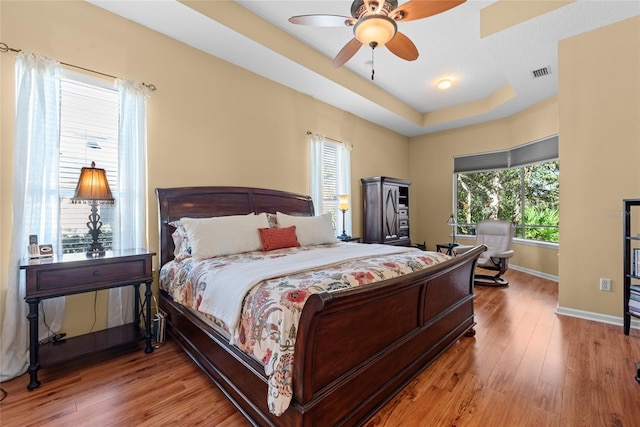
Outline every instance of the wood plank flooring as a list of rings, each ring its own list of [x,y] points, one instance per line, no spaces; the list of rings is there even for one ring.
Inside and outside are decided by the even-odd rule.
[[[640,385],[634,379],[636,361],[640,361],[640,331],[633,329],[630,336],[624,336],[621,327],[556,315],[557,283],[510,270],[507,275],[511,282],[508,288],[476,288],[476,337],[461,339],[369,420],[366,426],[536,426],[615,426],[640,427]],[[44,369],[40,371],[41,387],[31,393],[26,390],[28,379],[26,375],[1,384],[9,394],[0,404],[0,426],[246,426],[250,425],[216,387],[173,342],[169,341],[149,356],[141,351],[104,359],[96,363],[66,366],[62,370]]]

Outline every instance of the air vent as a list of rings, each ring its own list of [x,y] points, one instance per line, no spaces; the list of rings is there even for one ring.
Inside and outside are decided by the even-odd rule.
[[[537,78],[543,77],[547,75],[551,74],[551,70],[550,66],[548,66],[535,70],[531,71],[532,76],[534,79]]]

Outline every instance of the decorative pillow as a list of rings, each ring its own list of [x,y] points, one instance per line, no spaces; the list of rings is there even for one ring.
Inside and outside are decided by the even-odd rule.
[[[204,259],[219,256],[261,250],[262,244],[258,228],[269,228],[267,217],[265,213],[257,215],[252,214],[246,215],[227,216],[208,218],[181,218],[180,220],[187,233],[191,248],[191,255],[197,259]]]
[[[269,227],[274,228],[278,227],[277,218],[276,214],[270,213],[266,213],[269,224]]]
[[[278,227],[283,228],[296,225],[296,233],[298,241],[302,246],[318,245],[325,244],[334,243],[338,240],[335,234],[331,213],[327,213],[320,216],[309,217],[301,216],[293,216],[277,212]]]
[[[264,252],[265,251],[269,251],[277,249],[293,247],[299,247],[300,245],[296,236],[296,225],[284,228],[260,228],[259,230]]]
[[[172,234],[174,245],[174,257],[177,257],[182,254],[191,254],[191,246],[189,242],[188,236],[185,230],[180,221],[173,221],[168,224],[176,229]]]

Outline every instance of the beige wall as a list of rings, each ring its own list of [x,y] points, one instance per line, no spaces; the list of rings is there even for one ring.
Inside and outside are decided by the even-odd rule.
[[[308,194],[308,130],[353,143],[352,176],[354,235],[361,235],[362,204],[359,178],[373,175],[406,176],[409,139],[192,48],[84,2],[26,2],[0,1],[1,41],[11,46],[74,64],[130,79],[154,83],[158,88],[148,101],[149,248],[156,250],[158,242],[155,188],[190,185],[236,185],[272,188]],[[14,61],[12,53],[0,54],[1,90],[1,178],[0,218],[2,234],[0,249],[2,270],[0,310],[4,311],[4,302],[9,281],[7,255],[10,246],[12,183]],[[83,295],[69,298],[64,328],[70,335],[86,332],[93,318],[93,296]],[[103,295],[99,295],[98,325],[104,323]]]
[[[560,197],[560,215],[561,241],[559,306],[622,317],[622,247],[622,199],[640,197],[640,17],[631,19],[562,41],[559,46],[559,99],[561,178]],[[613,278],[612,293],[599,291],[598,283],[600,277]]]
[[[518,245],[514,264],[560,277],[560,306],[621,316],[622,223],[619,214],[622,198],[640,196],[637,162],[640,157],[640,17],[563,41],[560,46],[560,94],[514,116],[502,120],[409,139],[203,53],[83,2],[16,2],[4,0],[0,2],[0,40],[15,47],[129,79],[152,82],[159,88],[149,99],[148,137],[149,147],[149,248],[157,249],[157,224],[154,188],[189,185],[242,185],[266,187],[308,193],[308,168],[307,129],[354,143],[352,174],[354,236],[361,233],[360,177],[383,175],[412,179],[412,240],[432,245],[448,241],[450,228],[444,224],[452,210],[452,157],[458,155],[508,148],[560,132],[561,182],[561,241],[563,258],[554,250]],[[14,93],[13,54],[0,54],[0,269],[0,320],[9,283],[8,268],[11,222]],[[93,299],[89,296],[71,297],[64,326],[69,335],[85,332],[93,315]],[[607,294],[597,290],[598,277],[613,278],[613,291]],[[98,325],[104,324],[103,296],[99,296]],[[618,86],[604,85],[611,78]]]
[[[558,100],[554,96],[513,116],[500,120],[412,138],[410,142],[409,170],[412,181],[411,198],[417,205],[412,212],[412,239],[417,242],[425,241],[430,249],[435,248],[435,244],[450,241],[451,228],[445,223],[453,208],[453,157],[461,155],[493,151],[509,148],[540,139],[558,133]],[[510,263],[524,268],[544,273],[551,276],[558,276],[558,249],[514,244],[515,254]],[[472,244],[474,240],[462,239],[462,244]]]

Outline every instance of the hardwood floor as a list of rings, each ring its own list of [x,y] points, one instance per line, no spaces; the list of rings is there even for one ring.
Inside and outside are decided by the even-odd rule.
[[[640,385],[634,379],[636,361],[640,361],[640,331],[633,329],[630,336],[624,336],[621,327],[556,315],[557,283],[510,270],[507,274],[511,282],[508,288],[476,288],[476,337],[462,339],[449,349],[367,422],[367,426],[611,426],[640,427]],[[169,341],[149,356],[141,352],[130,353],[91,364],[68,366],[61,370],[40,370],[42,386],[33,392],[26,391],[27,375],[1,384],[9,394],[0,404],[0,426],[193,426],[246,426],[250,424],[174,343]]]

